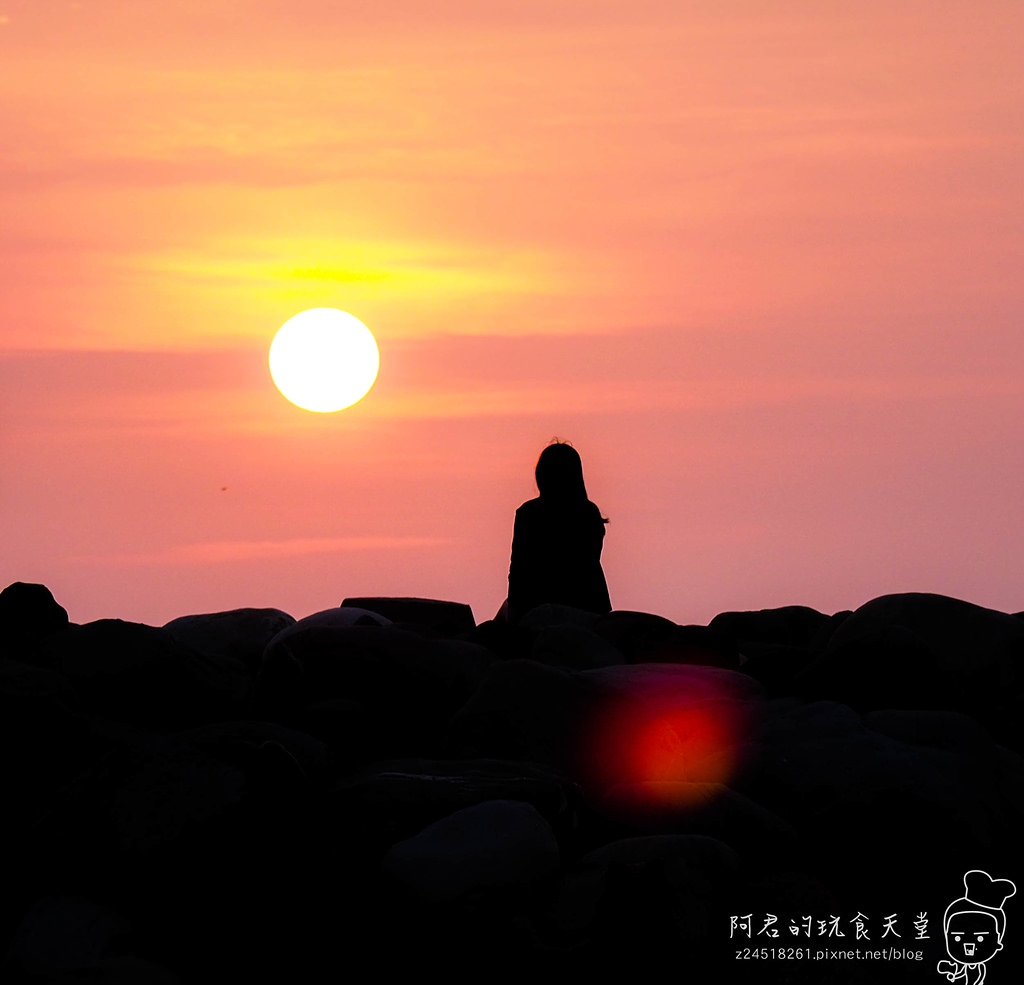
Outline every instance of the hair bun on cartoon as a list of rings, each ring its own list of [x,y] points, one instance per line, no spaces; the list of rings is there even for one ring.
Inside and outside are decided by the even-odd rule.
[[[1011,880],[1005,879],[993,880],[986,872],[979,870],[971,870],[964,875],[965,895],[967,900],[989,908],[1000,909],[1006,899],[1014,895],[1016,891],[1015,885]]]

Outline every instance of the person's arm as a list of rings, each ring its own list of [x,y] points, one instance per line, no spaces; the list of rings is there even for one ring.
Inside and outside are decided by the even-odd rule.
[[[510,621],[516,622],[529,607],[528,598],[531,590],[530,583],[532,575],[534,549],[531,540],[531,526],[522,506],[516,513],[515,518],[508,579],[508,616]]]
[[[529,551],[526,545],[527,540],[526,525],[522,518],[522,509],[516,511],[514,523],[513,537],[512,541],[509,574],[510,587],[512,582],[523,574],[525,558]]]
[[[556,560],[552,553],[551,530],[546,513],[537,500],[531,500],[521,506],[517,512],[514,530],[509,583],[509,607],[510,615],[514,621],[536,605],[550,600],[552,567]]]

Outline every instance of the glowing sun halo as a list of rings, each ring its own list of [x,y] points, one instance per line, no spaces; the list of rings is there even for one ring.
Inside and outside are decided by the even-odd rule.
[[[334,308],[312,308],[293,316],[278,331],[269,349],[270,372],[276,386],[289,401],[306,410],[323,413],[338,411],[356,403],[367,393],[375,381],[379,367],[379,352],[373,335],[363,323],[352,315]]]

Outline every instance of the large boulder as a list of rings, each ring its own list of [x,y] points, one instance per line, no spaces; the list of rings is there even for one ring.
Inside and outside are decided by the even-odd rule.
[[[573,626],[589,630],[594,628],[601,618],[599,614],[569,606],[556,603],[543,603],[526,612],[518,622],[523,628],[533,632],[552,626]]]
[[[544,818],[560,838],[571,839],[579,822],[580,793],[575,786],[557,773],[536,764],[487,759],[451,760],[402,759],[371,764],[357,773],[339,778],[331,787],[327,809],[337,830],[343,830],[360,855],[372,857],[376,846],[381,852],[394,843],[411,837],[429,825],[457,811],[494,799],[530,803]]]
[[[621,653],[603,638],[593,631],[574,625],[549,625],[536,631],[530,652],[531,659],[543,664],[566,667],[581,670],[621,664],[625,662]]]
[[[531,659],[550,666],[583,669],[623,663],[623,655],[607,638],[595,632],[600,615],[560,604],[545,603],[530,610],[515,624],[499,617],[483,623],[465,637],[486,647],[502,659]]]
[[[667,619],[653,614],[623,610],[615,610],[602,616],[595,626],[595,632],[614,646],[629,663],[687,663],[736,669],[740,667],[739,653],[729,637],[708,627],[698,626],[680,626]]]
[[[924,885],[938,858],[951,867],[1005,854],[1024,820],[1024,764],[1019,757],[999,747],[985,730],[961,713],[881,710],[866,716],[836,702],[804,702],[786,699],[767,703],[760,736],[736,785],[739,792],[792,823],[815,869],[840,883],[866,889],[879,871],[901,871],[908,885]]]
[[[304,617],[285,626],[267,641],[267,647],[277,646],[294,634],[300,634],[311,628],[332,629],[348,628],[355,626],[388,626],[392,624],[390,619],[370,610],[350,605],[321,610]]]
[[[678,960],[681,956],[703,952],[704,958],[715,949],[710,945],[725,921],[726,906],[733,901],[740,874],[740,860],[728,845],[712,837],[670,834],[635,837],[612,841],[585,855],[562,877],[560,889],[549,917],[563,943],[573,946],[577,956],[624,958],[642,953],[650,960],[652,952]]]
[[[556,870],[560,863],[559,847],[549,825],[532,805],[518,801],[490,800],[455,812],[429,826],[411,838],[394,845],[383,858],[384,870],[428,901],[451,900],[474,892],[536,881]]]
[[[449,738],[453,754],[531,761],[551,765],[580,783],[592,799],[615,784],[653,780],[724,781],[736,765],[737,754],[757,713],[758,686],[746,676],[717,668],[670,664],[620,665],[582,671],[547,666],[531,660],[510,660],[493,665],[480,687],[452,721]]]
[[[90,733],[88,723],[80,713],[78,697],[69,679],[55,670],[0,658],[0,781],[7,796],[3,819],[8,821],[17,816],[28,817],[38,806],[37,798],[69,779],[98,747]]]
[[[838,626],[817,659],[796,678],[797,692],[806,698],[835,700],[862,711],[891,708],[963,711],[995,729],[1004,741],[1019,739],[1019,725],[1009,713],[1011,704],[1024,688],[1024,622],[1011,615],[939,595],[914,593],[884,596],[864,604]]]
[[[0,593],[0,655],[23,660],[31,660],[37,644],[46,638],[67,629],[69,625],[68,615],[65,609],[57,603],[49,589],[40,584],[14,582]]]
[[[723,784],[673,781],[649,781],[615,786],[602,798],[601,813],[634,832],[713,836],[727,844],[753,865],[770,857],[777,863],[792,856],[799,842],[797,830],[791,823]]]
[[[530,658],[533,642],[536,634],[518,624],[514,624],[495,618],[479,624],[472,632],[467,634],[464,638],[484,647],[496,657],[503,660]]]
[[[351,764],[398,756],[431,756],[451,717],[475,691],[495,657],[483,648],[467,641],[432,639],[391,626],[357,625],[340,627],[295,624],[268,644],[257,684],[258,697],[263,714],[329,739],[349,743],[351,748],[336,750],[348,756]],[[340,725],[332,726],[332,718],[341,718]]]
[[[344,599],[341,604],[342,608],[353,607],[383,615],[391,622],[407,628],[419,629],[433,636],[452,637],[467,633],[474,629],[475,623],[471,607],[467,604],[433,599],[398,597],[360,597]]]
[[[151,958],[169,966],[202,971],[201,980],[231,980],[235,971],[250,979],[264,963],[270,968],[293,959],[306,925],[322,909],[322,898],[308,888],[330,864],[330,838],[317,807],[316,751],[310,740],[264,723],[222,723],[181,734],[153,736],[135,733],[59,791],[24,847],[40,887],[69,887],[130,917]]]
[[[157,731],[168,731],[237,716],[249,696],[251,681],[242,662],[226,657],[200,653],[178,642],[168,630],[114,619],[106,619],[71,628],[46,640],[42,652],[47,663],[71,681],[87,714]]]
[[[752,611],[732,611],[719,614],[710,621],[709,630],[730,639],[741,654],[743,671],[758,680],[773,697],[792,693],[792,683],[795,676],[806,668],[850,613],[845,610],[829,617],[807,606],[794,605],[777,608]]]
[[[69,980],[73,975],[83,978],[98,976],[106,956],[119,940],[132,932],[131,924],[124,916],[90,899],[70,896],[47,896],[39,899],[32,905],[17,929],[7,960],[8,969],[41,980]]]
[[[750,611],[728,611],[715,616],[708,625],[709,629],[722,633],[745,644],[778,644],[816,649],[825,643],[830,635],[850,612],[843,612],[831,617],[807,606],[792,605],[783,607]]]
[[[331,770],[331,757],[327,745],[310,735],[271,722],[240,720],[213,723],[179,733],[177,738],[206,753],[252,773],[274,774],[290,782],[300,779],[304,781],[325,781]]]
[[[276,608],[241,608],[227,611],[183,616],[166,623],[163,627],[179,642],[196,651],[217,657],[223,657],[242,662],[254,676],[258,671],[266,645],[279,633],[297,621],[291,616]]]
[[[479,687],[453,719],[449,728],[447,750],[451,756],[461,758],[488,758],[541,763],[562,771],[574,767],[573,746],[587,712],[605,698],[607,689],[579,672],[523,659],[513,659],[495,663],[488,671]]]
[[[677,624],[662,616],[628,610],[614,610],[601,616],[595,624],[595,631],[619,650],[631,663],[648,662],[658,662],[656,655],[654,660],[646,659],[653,654],[657,654],[666,640],[672,636]]]

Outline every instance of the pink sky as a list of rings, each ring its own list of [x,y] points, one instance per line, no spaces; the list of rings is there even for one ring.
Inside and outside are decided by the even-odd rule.
[[[892,591],[934,591],[1010,611],[1024,609],[1023,259],[1024,79],[1018,52],[1024,17],[1019,2],[672,2],[587,0],[335,3],[0,0],[0,582],[43,581],[78,623],[108,615],[160,624],[183,613],[275,605],[299,617],[353,595],[416,595],[464,600],[487,619],[504,598],[514,508],[533,495],[532,464],[556,434],[580,449],[591,497],[610,518],[604,561],[613,605],[703,624],[719,611],[801,603],[832,612]],[[315,305],[347,309],[373,329],[382,352],[379,381],[360,405],[318,416],[289,405],[270,382],[265,352],[285,319]]]

